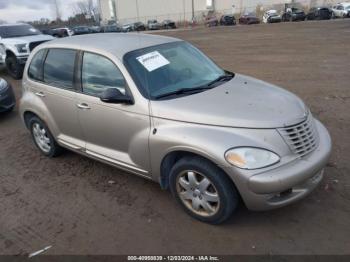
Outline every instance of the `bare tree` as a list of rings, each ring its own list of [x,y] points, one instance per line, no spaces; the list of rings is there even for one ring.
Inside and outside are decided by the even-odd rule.
[[[98,20],[99,14],[99,9],[97,5],[95,4],[93,0],[82,0],[80,1],[79,1],[74,5],[73,10],[75,14],[82,14],[90,18],[92,18],[96,21]]]
[[[58,0],[53,0],[54,14],[56,18],[57,21],[60,21],[61,19],[61,13],[60,9],[59,2]]]

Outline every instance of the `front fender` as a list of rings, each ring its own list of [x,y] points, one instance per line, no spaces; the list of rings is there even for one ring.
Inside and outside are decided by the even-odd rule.
[[[238,175],[241,170],[230,165],[226,161],[224,155],[227,150],[236,147],[246,146],[266,148],[276,153],[281,157],[290,155],[291,151],[277,131],[274,129],[258,129],[236,128],[202,125],[162,119],[153,119],[154,126],[158,131],[150,135],[150,158],[152,169],[153,180],[160,181],[161,169],[161,165],[164,158],[170,153],[178,151],[184,151],[199,155],[211,161],[222,168],[232,168],[236,170]],[[236,178],[230,177],[234,180]]]
[[[6,49],[6,53],[10,52],[14,54],[15,56],[19,56],[18,51],[16,47],[12,45],[5,45]]]

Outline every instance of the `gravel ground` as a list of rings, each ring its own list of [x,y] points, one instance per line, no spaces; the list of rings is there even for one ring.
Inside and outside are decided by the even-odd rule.
[[[17,109],[12,113],[0,115],[0,254],[24,254],[52,245],[47,254],[246,254],[350,254],[350,177],[350,135],[350,19],[345,20],[211,28],[200,28],[190,31],[177,31],[162,33],[187,40],[200,48],[220,65],[228,70],[256,77],[281,86],[297,94],[308,104],[312,111],[328,128],[333,140],[333,154],[325,172],[325,178],[319,188],[307,198],[291,206],[268,212],[249,212],[242,205],[229,222],[220,226],[212,226],[193,220],[182,211],[172,199],[169,192],[161,191],[158,185],[73,153],[68,152],[59,158],[47,159],[36,150],[27,131],[21,123]],[[19,81],[13,81],[1,70],[0,75],[11,82],[19,99],[22,86]],[[116,183],[110,184],[110,179]]]

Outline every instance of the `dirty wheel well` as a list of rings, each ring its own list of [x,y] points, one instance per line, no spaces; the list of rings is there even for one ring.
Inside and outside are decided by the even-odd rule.
[[[32,112],[28,111],[27,110],[24,114],[24,121],[27,128],[29,128],[29,120],[33,117],[38,117],[37,115]]]
[[[11,51],[9,50],[6,50],[6,55],[7,57],[14,56],[16,55]]]

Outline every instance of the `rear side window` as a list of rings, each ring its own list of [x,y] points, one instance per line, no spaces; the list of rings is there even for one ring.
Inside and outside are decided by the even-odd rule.
[[[50,49],[47,55],[44,65],[44,82],[51,85],[67,89],[74,89],[73,83],[74,69],[76,51],[67,49]]]
[[[100,96],[102,92],[109,88],[115,88],[124,94],[126,93],[126,83],[124,77],[120,71],[112,61],[102,56],[96,54],[85,52],[83,57],[82,74],[82,79],[83,93],[94,96]]]
[[[29,78],[33,79],[34,80],[43,81],[43,71],[42,69],[43,61],[46,50],[43,49],[43,50],[38,51],[34,56],[29,67],[28,74]]]

